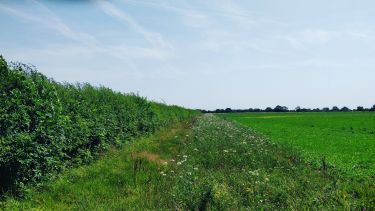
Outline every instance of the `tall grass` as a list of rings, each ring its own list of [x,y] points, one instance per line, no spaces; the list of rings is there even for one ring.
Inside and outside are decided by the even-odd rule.
[[[196,111],[174,106],[169,106],[149,101],[135,94],[123,94],[104,87],[94,87],[89,84],[78,84],[60,83],[48,78],[31,67],[23,64],[9,65],[0,55],[0,195],[6,192],[21,193],[26,184],[37,184],[49,178],[68,167],[91,162],[101,152],[106,150],[113,145],[119,145],[136,137],[152,133],[158,129],[195,115]]]

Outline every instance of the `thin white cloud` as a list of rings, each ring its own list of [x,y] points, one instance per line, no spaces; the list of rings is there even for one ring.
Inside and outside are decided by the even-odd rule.
[[[127,3],[128,4],[130,4],[146,6],[155,8],[160,9],[166,11],[172,12],[176,14],[181,17],[182,17],[184,24],[190,27],[195,28],[201,28],[208,27],[212,22],[209,18],[207,14],[191,8],[187,8],[179,6],[176,6],[170,3],[166,3],[166,1],[160,1],[156,2],[152,1],[127,0],[123,1]],[[182,2],[177,2],[180,3]]]
[[[92,35],[76,30],[74,30],[70,27],[52,11],[47,7],[41,3],[35,0],[29,0],[32,4],[37,6],[42,12],[32,14],[0,4],[0,10],[19,18],[43,26],[56,32],[71,40],[79,42],[72,44],[68,43],[60,44],[52,44],[36,49],[25,49],[27,48],[8,50],[8,55],[16,60],[21,59],[27,61],[33,61],[40,60],[37,58],[51,58],[53,57],[61,59],[65,58],[68,60],[78,56],[81,57],[89,57],[93,58],[99,54],[103,54],[133,63],[133,60],[143,59],[163,61],[167,60],[171,55],[169,51],[161,48],[149,48],[124,45],[125,44],[109,45],[104,45]],[[151,39],[160,40],[156,36]],[[164,41],[160,41],[159,44],[163,42]]]
[[[255,26],[259,26],[266,27],[270,26],[275,27],[281,27],[290,26],[290,24],[279,20],[268,17],[264,17],[264,13],[257,11],[253,11],[248,8],[246,8],[243,4],[239,4],[237,0],[212,0],[207,2],[210,9],[206,11],[217,16],[222,16],[226,17],[230,20],[232,20],[234,24],[243,29],[250,29]]]
[[[232,0],[221,0],[214,2],[216,3],[211,5],[215,5],[221,15],[228,17],[234,21],[236,23],[245,26],[249,25],[256,24],[258,21],[254,18],[245,10],[234,1]]]
[[[306,29],[308,30],[304,30],[298,33],[299,38],[302,42],[314,44],[325,44],[343,35],[343,33],[339,31],[335,31],[316,29]]]
[[[47,20],[51,20],[47,23],[50,25],[54,25],[59,31],[68,36],[71,37],[76,40],[89,45],[97,43],[97,39],[93,36],[89,34],[85,33],[78,32],[73,30],[66,24],[53,12],[47,7],[43,4],[36,0],[28,0],[30,1],[37,5],[46,12],[48,17]]]
[[[263,19],[248,11],[247,11],[235,2],[222,0],[218,1],[206,1],[193,4],[191,1],[177,1],[179,2],[162,0],[157,2],[145,0],[122,0],[128,4],[132,4],[138,6],[152,7],[177,14],[182,20],[184,25],[192,28],[196,28],[195,34],[200,35],[200,39],[191,44],[201,50],[208,50],[216,53],[223,52],[223,48],[227,52],[240,51],[250,49],[264,53],[279,54],[281,53],[272,49],[263,48],[262,40],[265,40],[265,38],[260,39],[252,35],[253,26],[257,24],[267,24],[267,26],[281,26],[280,22]],[[228,25],[228,22],[223,20],[228,20],[236,23]]]
[[[367,31],[350,30],[346,29],[338,30],[316,29],[303,29],[295,32],[291,32],[287,34],[279,35],[274,36],[274,37],[282,40],[286,40],[293,48],[298,50],[306,48],[310,46],[317,45],[326,45],[332,42],[336,41],[341,38],[367,40],[375,40],[375,34]]]
[[[31,2],[37,6],[45,12],[43,13],[36,13],[30,14],[25,12],[2,5],[0,5],[0,9],[7,13],[19,18],[39,24],[47,28],[51,29],[68,38],[82,43],[91,44],[96,42],[96,39],[92,36],[88,34],[84,33],[79,33],[74,31],[68,26],[50,10],[45,6],[39,2],[34,0],[31,0]]]
[[[288,43],[289,43],[292,48],[296,49],[300,49],[304,48],[304,47],[300,40],[298,40],[295,36],[287,35],[275,35],[274,37],[277,39],[284,40]]]
[[[164,39],[160,33],[156,33],[148,31],[148,30],[143,27],[133,18],[129,15],[123,11],[119,9],[109,2],[107,1],[102,0],[98,0],[96,1],[99,7],[106,13],[111,16],[115,17],[128,25],[134,30],[141,35],[149,42],[155,47],[167,48],[171,48],[173,46],[164,40]]]
[[[109,46],[102,52],[104,52],[120,59],[150,59],[154,60],[165,61],[171,57],[172,57],[171,53],[168,51],[151,48],[147,48],[132,46],[121,45],[119,46]]]

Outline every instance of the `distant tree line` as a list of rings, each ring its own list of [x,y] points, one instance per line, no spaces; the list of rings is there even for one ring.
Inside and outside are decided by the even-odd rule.
[[[277,105],[275,108],[268,107],[265,109],[256,108],[242,109],[234,109],[228,108],[224,109],[208,110],[200,110],[201,112],[206,113],[231,113],[252,112],[347,112],[358,111],[362,112],[369,111],[375,112],[375,105],[370,108],[366,108],[362,106],[359,106],[355,109],[351,109],[345,106],[341,108],[337,106],[333,106],[332,108],[327,107],[321,108],[313,108],[315,109],[307,108],[303,108],[299,106],[298,106],[294,109],[289,109],[288,107],[284,106]]]

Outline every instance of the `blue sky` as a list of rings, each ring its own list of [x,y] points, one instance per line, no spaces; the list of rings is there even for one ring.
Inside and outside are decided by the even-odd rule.
[[[345,106],[354,107],[360,105],[369,107],[375,104],[375,1],[316,0],[312,1],[288,0],[265,0],[259,1],[237,0],[156,0],[78,1],[68,0],[52,1],[38,0],[19,1],[1,0],[0,5],[0,53],[8,60],[34,64],[41,72],[58,81],[77,82],[89,82],[96,85],[103,85],[122,92],[137,92],[148,99],[195,108],[209,109],[230,107],[241,108],[275,106],[279,104],[293,108],[299,105],[304,107]]]

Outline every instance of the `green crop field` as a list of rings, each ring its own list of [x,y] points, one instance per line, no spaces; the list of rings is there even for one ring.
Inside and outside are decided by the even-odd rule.
[[[225,117],[236,121],[242,124],[250,127],[270,138],[274,142],[297,150],[304,157],[308,160],[315,162],[320,163],[324,160],[329,164],[336,167],[344,173],[353,176],[371,176],[375,175],[375,113],[365,112],[361,112],[337,113],[333,112],[331,113],[240,113],[226,114]]]

